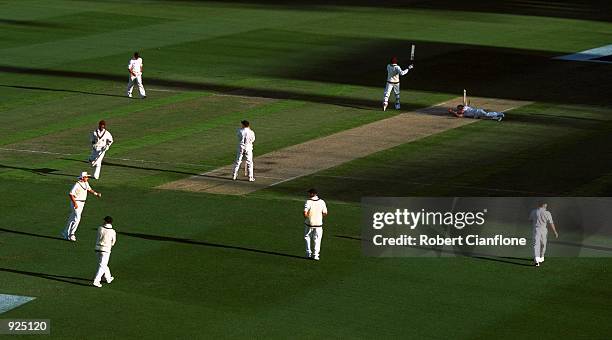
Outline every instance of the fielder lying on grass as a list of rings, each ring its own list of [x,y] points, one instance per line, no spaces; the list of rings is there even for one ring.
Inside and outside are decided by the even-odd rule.
[[[458,105],[455,111],[450,107],[448,111],[457,117],[462,118],[487,119],[499,121],[503,119],[505,115],[501,112],[489,111],[485,109],[471,107],[467,105]]]

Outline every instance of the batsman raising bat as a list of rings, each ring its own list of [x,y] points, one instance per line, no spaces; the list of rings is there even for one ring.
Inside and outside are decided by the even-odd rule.
[[[95,179],[99,179],[101,170],[102,161],[104,157],[106,152],[114,141],[112,136],[110,132],[106,130],[106,124],[104,120],[101,120],[98,125],[98,129],[94,130],[91,135],[92,151],[89,160],[93,168],[93,176]]]
[[[398,110],[400,109],[400,76],[406,75],[410,70],[414,68],[412,64],[408,66],[408,68],[403,70],[398,64],[398,60],[397,57],[392,57],[390,64],[387,65],[387,81],[384,92],[383,105],[383,111],[386,111],[388,104],[389,97],[392,90],[395,95],[395,109]],[[414,45],[412,45],[411,52],[411,60],[415,59],[414,58]]]

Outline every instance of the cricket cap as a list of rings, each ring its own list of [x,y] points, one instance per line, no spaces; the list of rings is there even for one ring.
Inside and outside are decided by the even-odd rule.
[[[81,179],[85,178],[86,177],[91,177],[89,173],[88,175],[88,172],[82,172],[78,178]]]

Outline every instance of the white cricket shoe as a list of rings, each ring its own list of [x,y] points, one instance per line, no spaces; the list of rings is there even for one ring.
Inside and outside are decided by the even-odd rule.
[[[249,178],[250,183],[251,182],[254,182],[255,180],[255,178]]]
[[[71,236],[70,234],[69,240],[73,242],[76,242],[77,240],[75,235],[73,233]]]
[[[319,256],[315,256],[314,255],[313,260],[318,261],[320,260]]]
[[[395,104],[395,109],[398,110],[401,108],[400,104]]]
[[[109,285],[114,279],[114,277],[111,277],[107,280],[106,281]]]
[[[383,111],[386,111],[388,104],[389,103],[383,103]]]
[[[237,179],[237,175],[235,173],[232,177],[232,180],[236,181],[235,180]]]
[[[100,288],[102,287],[102,284],[99,282],[95,282],[95,281],[91,284],[94,286]]]

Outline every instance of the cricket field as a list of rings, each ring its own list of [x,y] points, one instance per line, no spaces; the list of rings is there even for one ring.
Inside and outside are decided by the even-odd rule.
[[[51,319],[51,338],[80,339],[304,338],[517,339],[611,339],[612,258],[551,257],[537,270],[528,259],[484,257],[378,258],[361,255],[361,197],[371,196],[612,196],[612,59],[609,55],[585,62],[556,58],[612,44],[612,4],[600,1],[319,1],[88,1],[0,0],[0,294],[35,298],[14,309],[0,298],[0,319]],[[88,197],[75,243],[60,238],[69,213],[68,192],[80,171],[89,171],[90,133],[103,118],[116,140],[105,157],[101,178],[90,183],[103,197]],[[418,111],[458,98],[465,88],[473,98],[522,103],[509,108],[502,122],[433,116]],[[305,261],[302,212],[307,188],[316,187],[329,206],[320,261]],[[255,133],[255,183],[231,180],[202,175],[228,166],[235,160],[236,131],[242,119],[249,119]],[[90,286],[97,264],[94,248],[97,228],[105,215],[112,215],[118,239],[109,263],[116,281],[99,288]],[[414,69],[402,78],[402,110],[380,109],[388,62],[395,54],[406,68],[412,43],[416,46]],[[146,99],[126,98],[127,62],[136,50],[143,57]],[[201,177],[206,184],[178,185]]]

